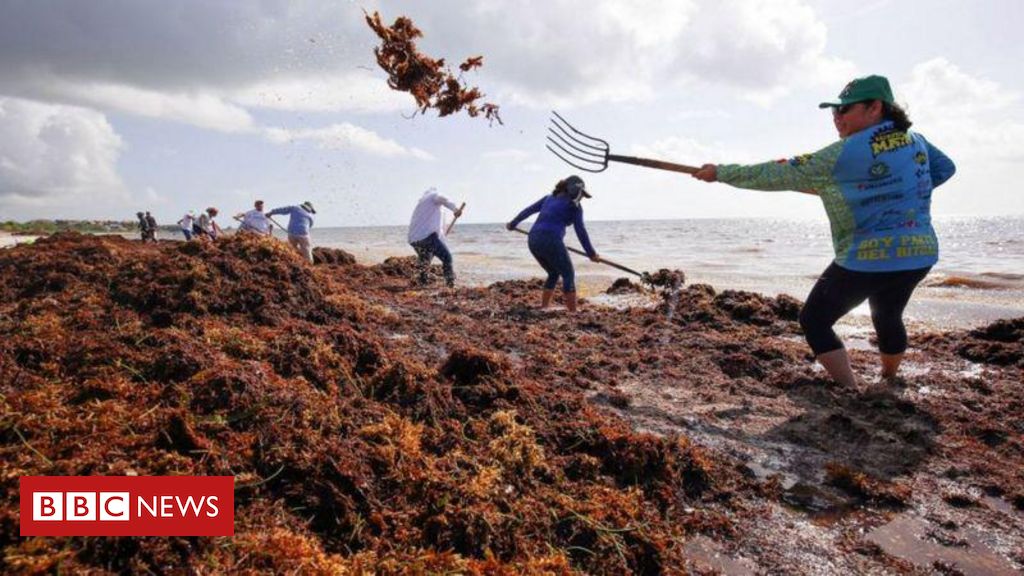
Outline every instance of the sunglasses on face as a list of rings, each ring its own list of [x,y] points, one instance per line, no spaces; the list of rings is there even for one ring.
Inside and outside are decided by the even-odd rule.
[[[855,106],[860,103],[850,103],[852,104],[847,104],[832,108],[834,115],[839,116],[844,115],[847,113]]]
[[[870,105],[875,101],[863,101],[843,105],[833,108],[833,115],[838,116],[844,115],[850,111],[853,107],[859,104],[863,104],[865,107]]]

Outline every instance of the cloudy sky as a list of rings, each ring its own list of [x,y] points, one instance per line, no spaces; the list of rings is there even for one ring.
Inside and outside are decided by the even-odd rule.
[[[934,213],[973,215],[1024,214],[1020,167],[1024,158],[1024,51],[1018,38],[1024,19],[1024,3],[1017,0],[706,0],[435,0],[428,2],[317,0],[3,0],[0,4],[0,220],[38,218],[130,218],[136,210],[152,210],[163,223],[213,204],[230,213],[245,209],[258,197],[273,205],[311,200],[318,208],[320,225],[405,224],[417,196],[430,185],[467,204],[466,221],[503,222],[572,171],[543,148],[549,111],[555,108],[579,127],[611,142],[612,151],[686,163],[763,161],[816,150],[836,139],[828,111],[818,111],[817,102],[834,97],[849,78],[870,73],[886,74],[918,129],[956,161],[960,172],[934,196]],[[811,218],[823,215],[818,200],[798,194],[746,192],[653,170],[614,164],[606,173],[585,176],[594,198],[586,207],[591,220],[750,216]],[[407,14],[425,33],[420,50],[455,64],[469,56],[484,55],[484,67],[466,77],[500,105],[504,126],[466,117],[417,116],[410,96],[389,91],[371,53],[376,39],[363,20],[363,10],[381,12],[386,22]]]

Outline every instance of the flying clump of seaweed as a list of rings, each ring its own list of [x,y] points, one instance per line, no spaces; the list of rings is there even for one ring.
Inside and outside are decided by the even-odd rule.
[[[465,86],[460,73],[457,77],[445,65],[445,59],[434,59],[418,51],[414,40],[424,35],[407,16],[399,16],[390,27],[384,24],[379,13],[374,11],[373,15],[366,14],[366,21],[381,40],[381,45],[374,50],[378,65],[389,74],[388,83],[392,89],[409,93],[414,97],[420,113],[425,113],[429,109],[437,109],[440,118],[464,110],[472,117],[482,115],[492,123],[496,121],[502,124],[497,105],[492,103],[477,103],[484,95],[478,88]],[[467,72],[483,65],[483,56],[474,56],[459,65],[460,72]]]

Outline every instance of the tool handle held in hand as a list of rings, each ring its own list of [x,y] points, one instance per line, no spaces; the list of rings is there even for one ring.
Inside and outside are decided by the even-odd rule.
[[[620,270],[627,273],[635,275],[642,278],[644,274],[635,270],[608,260],[603,258],[598,258],[599,262]],[[567,246],[567,250],[569,251],[589,258],[589,255],[583,251]],[[529,233],[517,227],[512,229],[513,230],[525,235],[528,235]]]
[[[684,173],[691,174],[696,172],[701,168],[657,160],[629,156],[625,156],[609,154],[607,160],[631,164],[658,169]]]
[[[287,229],[271,217],[267,215],[267,219],[277,226],[283,231],[287,232]]]
[[[445,231],[446,236],[451,233],[456,221],[458,220],[459,216],[455,216]],[[465,207],[467,203],[463,202],[458,210],[461,216],[462,211]]]

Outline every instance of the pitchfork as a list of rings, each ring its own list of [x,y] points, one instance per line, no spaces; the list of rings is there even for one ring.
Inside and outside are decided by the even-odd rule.
[[[599,262],[644,279],[650,278],[650,274],[646,272],[640,272],[604,258],[599,258]],[[588,256],[587,253],[572,247],[567,247],[567,250],[583,256]],[[510,229],[528,236],[530,233],[517,227]]]
[[[560,159],[572,166],[581,170],[597,173],[607,169],[609,161],[613,161],[690,174],[697,172],[700,168],[650,159],[611,154],[608,142],[581,132],[570,124],[556,112],[552,111],[551,125],[549,131],[547,148]]]

